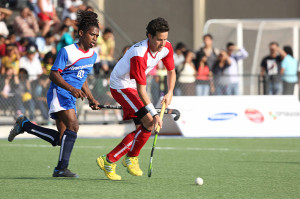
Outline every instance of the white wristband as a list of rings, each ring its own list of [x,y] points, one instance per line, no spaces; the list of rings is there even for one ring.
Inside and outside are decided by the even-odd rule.
[[[158,114],[152,103],[149,104],[144,107],[149,111],[149,113],[153,116],[154,116]]]

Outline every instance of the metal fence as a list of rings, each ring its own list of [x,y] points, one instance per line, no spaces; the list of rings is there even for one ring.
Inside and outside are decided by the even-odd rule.
[[[0,88],[1,92],[0,101],[0,124],[14,123],[12,118],[19,114],[24,113],[32,120],[40,124],[46,124],[50,122],[48,115],[48,109],[46,99],[47,92],[51,81],[46,77],[30,82],[30,89],[26,89],[26,84],[21,82],[17,85],[13,77],[0,76]],[[194,78],[195,80],[191,82],[183,81],[185,79],[178,79],[176,85],[174,92],[174,96],[193,96],[216,95],[256,95],[267,94],[270,89],[270,79],[261,77],[258,75],[243,75],[235,77],[238,83],[230,83],[230,76],[216,76],[211,79],[205,81]],[[77,101],[77,115],[81,123],[104,123],[121,122],[121,112],[109,110],[94,111],[90,110],[87,100],[83,101],[79,99]],[[111,97],[109,86],[109,77],[105,76],[100,76],[90,75],[88,78],[89,87],[94,97],[102,104],[116,104],[116,101]],[[160,97],[164,95],[167,91],[167,80],[166,76],[147,76],[147,91],[152,103],[156,105],[159,101]],[[296,87],[291,86],[287,87],[281,82],[282,88],[289,89],[293,89],[288,93],[295,93]]]

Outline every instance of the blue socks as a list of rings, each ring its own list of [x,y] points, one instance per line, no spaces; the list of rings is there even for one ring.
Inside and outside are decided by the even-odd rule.
[[[56,168],[54,169],[59,170],[64,169],[68,167],[70,156],[75,142],[77,137],[77,133],[68,129],[66,129],[62,137],[61,142],[61,146],[59,158],[58,164]]]
[[[73,147],[77,137],[77,133],[68,129],[66,129],[62,137],[61,142],[61,146],[58,164],[56,168],[54,169],[58,170],[67,168],[69,163],[70,156],[73,149]],[[22,125],[23,129],[28,133],[35,135],[40,138],[50,143],[54,146],[58,145],[60,140],[59,132],[55,130],[42,127],[34,124],[27,120]]]
[[[58,145],[60,136],[59,132],[55,130],[42,127],[34,124],[27,120],[28,121],[24,121],[22,125],[23,128],[27,133],[35,135],[40,138],[50,143],[54,146]]]

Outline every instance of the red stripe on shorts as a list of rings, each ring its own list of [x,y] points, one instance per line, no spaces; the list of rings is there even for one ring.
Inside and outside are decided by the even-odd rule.
[[[143,107],[144,107],[144,105],[139,96],[137,90],[133,88],[119,89],[114,89],[110,88],[113,98],[122,106],[123,110],[123,120],[128,120],[134,118],[136,118],[135,113],[136,112]]]

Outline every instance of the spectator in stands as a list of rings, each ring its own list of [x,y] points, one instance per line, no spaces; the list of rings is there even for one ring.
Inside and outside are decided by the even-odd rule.
[[[13,68],[7,68],[5,72],[5,78],[0,78],[0,83],[1,88],[0,95],[0,103],[3,108],[6,108],[10,106],[12,107],[16,114],[17,115],[21,114],[21,109],[22,103],[20,95],[19,96],[16,92],[17,85],[19,80],[17,75],[14,75],[14,71]]]
[[[57,52],[59,52],[60,49],[66,46],[74,43],[74,42],[73,38],[69,31],[69,27],[65,25],[64,24],[61,28],[60,33],[60,39],[56,47]]]
[[[68,17],[66,17],[63,22],[62,26],[64,26],[64,25],[68,27],[68,31],[74,40],[75,37],[75,30],[77,33],[78,28],[76,24],[72,22],[72,20]]]
[[[113,33],[111,29],[110,28],[106,28],[103,33],[102,37],[98,37],[97,43],[100,47],[100,52],[101,66],[103,70],[107,73],[112,70],[115,65],[114,56],[115,45],[115,41]]]
[[[282,59],[281,66],[282,67],[281,71],[283,86],[283,95],[293,95],[294,91],[294,87],[297,82],[298,82],[297,73],[297,65],[298,65],[297,61],[293,56],[293,51],[291,47],[289,46],[284,46],[283,49],[279,48],[278,49]]]
[[[197,73],[196,70],[195,66],[193,62],[194,57],[194,53],[192,51],[188,50],[187,50],[184,52],[184,56],[185,60],[184,60],[183,64],[178,67],[178,73],[179,77],[178,80],[178,84],[181,90],[181,95],[186,96],[191,96],[195,95],[195,83],[196,79],[195,77]]]
[[[42,64],[43,74],[48,75],[50,75],[51,69],[54,63],[54,61],[56,57],[55,53],[54,55],[51,51],[47,53],[44,57]]]
[[[12,32],[7,36],[6,40],[6,44],[10,44],[16,46],[17,46],[17,42],[15,33],[13,32]]]
[[[5,20],[6,19],[12,14],[12,11],[8,9],[5,8],[1,8],[0,6],[0,35],[1,35],[5,37],[6,37],[10,34],[9,33]]]
[[[5,37],[2,35],[0,35],[0,65],[1,63],[1,57],[5,56],[6,54],[6,48]]]
[[[17,47],[20,54],[20,58],[21,57],[26,55],[26,49],[29,43],[29,42],[26,38],[22,38],[18,41],[17,42]]]
[[[29,116],[30,120],[35,120],[35,113],[34,115],[35,108],[35,104],[33,99],[32,97],[30,80],[29,82],[28,77],[28,73],[26,69],[22,68],[20,68],[19,72],[19,76],[16,89],[16,93],[21,96],[20,109],[22,114],[25,114],[25,107],[28,107],[29,111]]]
[[[278,54],[278,48],[279,46],[277,42],[272,42],[269,44],[269,48],[270,54],[263,58],[261,62],[261,71],[260,76],[264,79],[265,89],[265,94],[274,95],[281,95],[282,93],[282,82],[281,77],[282,71],[281,62],[281,58]]]
[[[186,50],[186,47],[184,43],[180,42],[176,44],[175,50],[173,55],[174,59],[175,70],[181,65],[182,65],[185,59],[183,54]]]
[[[230,66],[231,64],[231,60],[227,53],[223,50],[222,50],[218,56],[218,58],[214,65],[212,69],[214,81],[215,90],[214,94],[217,95],[226,95],[226,88],[227,88],[229,84],[229,80],[227,76],[224,74],[224,70]]]
[[[34,91],[34,99],[37,106],[40,110],[43,118],[48,123],[50,123],[48,112],[47,99],[47,94],[50,83],[50,81],[48,77],[48,75],[41,75],[39,79],[38,78],[38,83]]]
[[[217,57],[220,52],[218,49],[213,47],[213,36],[210,34],[206,34],[203,36],[203,40],[204,46],[200,48],[200,49],[196,54],[196,56],[195,63],[199,63],[200,54],[204,52],[207,58],[207,64],[211,70],[213,66],[217,60]]]
[[[12,68],[14,72],[14,75],[17,75],[19,71],[19,66],[20,55],[18,50],[16,46],[11,44],[8,44],[6,47],[6,56],[2,57],[1,62],[1,74],[5,74],[7,69],[10,68]]]
[[[36,52],[36,47],[32,45],[30,47],[29,45],[26,51],[26,56],[20,58],[20,68],[23,68],[27,70],[29,77],[29,79],[31,82],[37,80],[38,78],[43,72],[42,68],[41,63]]]
[[[243,48],[239,48],[232,42],[228,42],[226,47],[228,56],[230,57],[231,63],[228,68],[225,69],[224,74],[228,76],[229,80],[229,84],[227,88],[226,89],[226,95],[239,95],[239,76],[238,61],[244,59],[248,57],[248,52]]]
[[[38,0],[29,0],[28,3],[28,5],[31,11],[33,12],[36,17],[38,17],[38,15],[40,12],[38,4]]]
[[[56,54],[57,51],[56,50],[55,38],[52,32],[53,31],[49,31],[46,35],[44,39],[44,37],[38,37],[36,41],[36,44],[38,48],[40,58],[43,59],[46,53],[47,54],[49,52]]]
[[[197,79],[196,92],[197,96],[208,96],[211,90],[212,94],[214,91],[214,87],[212,79],[212,73],[207,64],[207,58],[204,52],[202,52],[198,54],[199,64],[198,62]]]
[[[178,43],[177,43],[175,48],[173,56],[174,60],[175,69],[176,73],[176,77],[178,80],[179,76],[178,71],[178,67],[183,64],[184,60],[184,55],[182,54],[186,51],[186,47],[184,43],[180,42]],[[175,96],[179,96],[181,95],[180,91],[181,91],[179,87],[178,88],[178,83],[176,80],[176,85],[174,91]],[[147,85],[149,85],[148,83]]]
[[[53,32],[58,32],[58,31],[60,27],[60,21],[56,14],[55,6],[54,5],[53,0],[38,0],[38,4],[39,10],[38,16],[41,22],[40,26],[42,27],[42,36],[44,36],[49,32],[51,27],[54,26],[54,28]]]
[[[62,16],[62,20],[63,20],[67,17],[69,17],[73,22],[74,24],[75,20],[76,22],[77,16],[76,12],[86,10],[86,6],[83,2],[82,0],[64,0],[63,6],[64,5]]]
[[[22,38],[26,38],[32,43],[36,42],[35,41],[35,38],[38,32],[39,32],[39,28],[38,23],[33,12],[27,7],[26,7],[21,10],[20,15],[15,18],[13,26],[16,35]]]

